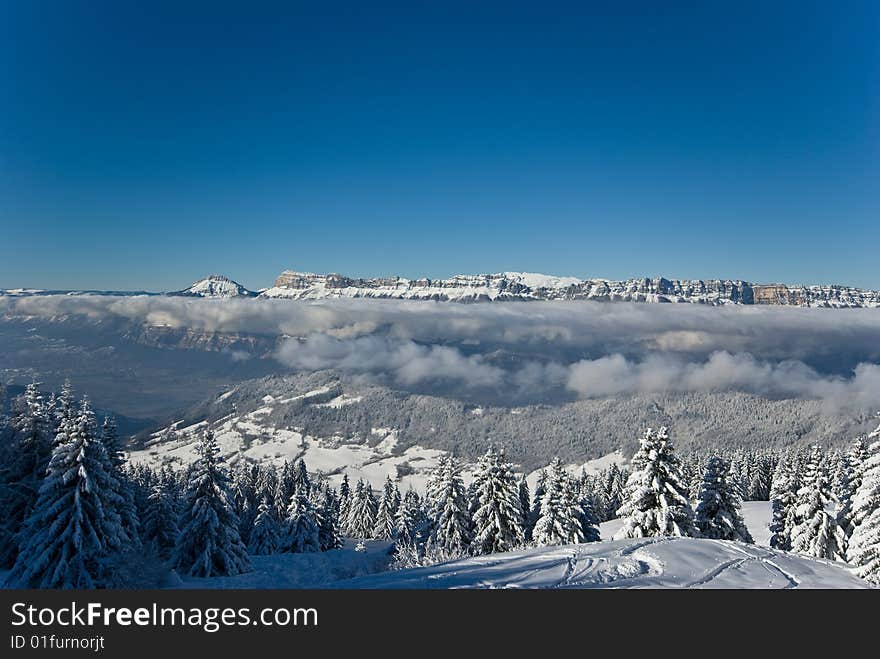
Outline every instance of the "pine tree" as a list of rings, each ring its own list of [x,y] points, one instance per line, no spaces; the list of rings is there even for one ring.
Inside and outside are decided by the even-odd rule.
[[[19,538],[17,537],[37,500],[41,482],[47,468],[52,450],[51,436],[53,421],[49,418],[37,381],[26,385],[25,393],[16,400],[11,424],[13,437],[2,465],[2,487],[0,491],[0,510],[2,514],[0,521],[0,567],[11,568],[18,554]]]
[[[433,522],[431,541],[436,550],[437,558],[443,560],[466,555],[472,536],[468,513],[468,504],[459,461],[454,456],[443,456],[432,474],[428,484],[428,498]],[[518,488],[518,495],[522,492]]]
[[[861,482],[853,501],[852,516],[854,527],[848,549],[848,557],[851,563],[856,566],[858,575],[876,585],[880,585],[880,426],[868,436],[869,446],[864,453]]]
[[[326,483],[320,489],[312,488],[316,498],[314,503],[317,516],[319,531],[319,543],[321,551],[326,551],[341,548],[344,544],[342,539],[339,518],[339,505],[336,495]]]
[[[248,552],[253,555],[271,555],[277,551],[280,543],[281,533],[281,526],[277,517],[274,502],[274,496],[271,500],[268,496],[264,496],[257,508],[257,512],[249,537]]]
[[[349,535],[348,520],[350,512],[352,494],[348,474],[343,474],[343,478],[339,488],[339,517],[342,531]]]
[[[518,490],[520,505],[522,513],[521,522],[525,537],[527,541],[531,539],[530,519],[531,507],[531,495],[525,475],[523,475],[519,481]],[[465,489],[465,497],[467,497],[467,493]]]
[[[732,540],[749,543],[754,543],[742,517],[740,497],[735,488],[728,482],[729,464],[719,457],[712,457],[707,464],[699,497],[699,501],[695,514],[695,524],[703,536],[711,539]]]
[[[169,558],[175,546],[179,532],[177,524],[178,514],[175,495],[172,482],[166,476],[161,478],[153,485],[148,499],[149,501],[142,527],[143,537],[147,545],[153,547],[159,557],[165,560]]]
[[[306,465],[303,459],[298,459],[293,467],[292,477],[294,490],[302,489],[307,497],[311,494],[311,484]]]
[[[125,454],[118,433],[118,429],[115,419],[110,416],[105,416],[101,430],[101,438],[114,472],[115,479],[118,484],[118,494],[123,498],[124,502],[120,509],[124,529],[133,544],[138,545],[140,537],[140,520],[141,516],[135,498],[135,485],[131,483],[125,470]]]
[[[376,520],[372,533],[372,537],[382,540],[393,540],[396,534],[396,511],[395,507],[399,496],[397,489],[390,477],[386,477],[382,496],[378,506]]]
[[[202,436],[199,446],[199,457],[193,464],[189,474],[179,527],[180,531],[173,558],[173,566],[186,575],[198,577],[233,575],[248,571],[250,567],[247,550],[240,537],[239,528],[229,490],[229,478],[223,466],[223,459],[212,431],[208,428]]]
[[[74,415],[72,408],[62,424],[62,429],[56,439],[45,477],[40,486],[38,498],[23,530],[19,553],[8,581],[20,587],[59,588],[93,588],[105,585],[107,576],[104,570],[107,560],[130,544],[130,538],[126,535],[119,510],[125,503],[119,494],[120,487],[115,478],[113,466],[98,435],[95,420],[87,401],[83,401],[80,411]]]
[[[420,544],[422,540],[422,532],[426,524],[426,515],[418,495],[414,490],[409,489],[403,497],[397,518],[397,544],[414,547]]]
[[[369,484],[359,479],[351,499],[346,527],[351,536],[357,538],[371,538],[375,527],[378,507]]]
[[[315,509],[305,492],[305,488],[299,488],[294,491],[288,510],[285,533],[281,543],[282,551],[295,553],[320,552],[319,526]]]
[[[521,524],[522,514],[519,501],[517,482],[511,465],[504,460],[504,456],[490,448],[478,463],[475,479],[479,484],[476,494],[476,508],[473,519],[475,532],[472,549],[476,554],[487,554],[508,551],[521,546],[524,542],[524,536]]]
[[[791,526],[796,507],[798,484],[790,463],[788,459],[780,458],[773,476],[770,495],[772,506],[772,517],[769,529],[771,531],[770,546],[775,549],[786,550],[791,550]]]
[[[686,487],[682,481],[678,460],[665,427],[656,432],[649,428],[640,442],[640,446],[632,461],[634,471],[629,477],[624,501],[617,515],[626,519],[614,539],[661,536],[694,536],[693,514]]]
[[[833,560],[843,560],[846,552],[846,540],[835,519],[826,509],[832,497],[826,474],[822,466],[822,453],[817,445],[813,450],[807,469],[803,486],[798,490],[796,508],[796,523],[791,532],[791,548],[795,552],[815,557]]]
[[[556,457],[547,469],[547,478],[545,484],[545,494],[541,501],[539,515],[533,533],[533,542],[539,546],[574,544],[584,541],[579,518],[580,511],[576,508],[570,479],[560,460]]]
[[[854,516],[854,503],[855,497],[862,484],[866,451],[865,444],[862,438],[857,438],[853,443],[850,450],[843,460],[843,470],[838,482],[840,507],[837,517],[837,521],[847,538],[851,537],[855,527],[860,522]]]

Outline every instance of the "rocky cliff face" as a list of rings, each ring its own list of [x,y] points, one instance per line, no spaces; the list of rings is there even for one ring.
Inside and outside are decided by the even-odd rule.
[[[285,271],[277,278],[273,287],[262,292],[259,297],[297,299],[352,298],[385,298],[472,302],[516,300],[591,300],[615,302],[692,303],[715,305],[730,304],[760,304],[847,308],[880,306],[880,292],[840,286],[817,286],[759,285],[740,280],[673,280],[662,278],[636,278],[625,280],[587,279],[549,276],[529,273],[503,273],[483,275],[459,275],[446,279],[352,278],[337,274],[316,274]]]

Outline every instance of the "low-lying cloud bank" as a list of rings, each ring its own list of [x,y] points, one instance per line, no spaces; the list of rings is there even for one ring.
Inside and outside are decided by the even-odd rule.
[[[404,387],[442,381],[466,389],[514,391],[520,396],[554,389],[589,398],[637,392],[737,390],[771,396],[819,398],[840,406],[880,407],[880,309],[839,310],[755,307],[567,302],[463,304],[380,300],[327,300],[309,303],[284,300],[213,300],[155,297],[48,296],[28,298],[0,298],[0,316],[51,319],[71,317],[182,328],[198,331],[285,337],[275,357],[283,364],[303,371],[333,368],[348,372],[378,376]]]

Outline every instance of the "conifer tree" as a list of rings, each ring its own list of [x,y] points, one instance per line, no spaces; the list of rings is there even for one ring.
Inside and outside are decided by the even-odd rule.
[[[178,513],[172,481],[167,476],[163,476],[153,485],[148,498],[149,502],[142,526],[143,537],[146,544],[152,547],[159,557],[165,560],[169,558],[175,546],[179,532],[177,524]]]
[[[180,530],[173,557],[173,565],[180,573],[196,577],[235,575],[248,571],[250,567],[247,550],[240,537],[239,528],[229,490],[229,478],[223,466],[223,459],[212,431],[208,429],[204,432],[199,445],[199,456],[189,473],[186,492],[182,506],[182,513],[178,525]]]
[[[339,505],[336,495],[326,483],[320,488],[312,488],[316,498],[314,504],[317,516],[319,531],[319,543],[321,551],[326,551],[341,548],[343,544],[339,520]]]
[[[836,522],[836,518],[827,511],[828,504],[832,499],[830,488],[822,463],[822,453],[817,445],[813,450],[805,475],[804,483],[797,493],[796,512],[796,523],[791,532],[791,548],[795,552],[815,557],[833,560],[843,560],[846,554],[846,539]]]
[[[357,484],[351,498],[346,526],[350,535],[356,538],[371,538],[375,527],[378,506],[372,493],[370,485],[361,479]]]
[[[295,489],[288,510],[285,534],[281,542],[282,551],[296,553],[317,552],[321,551],[317,516],[314,506],[306,494],[305,487]]]
[[[852,518],[854,526],[848,549],[848,560],[856,567],[858,575],[875,585],[880,585],[880,425],[868,438],[868,448],[864,451],[861,482],[853,501]]]
[[[11,424],[13,435],[2,466],[2,487],[0,491],[0,567],[11,568],[18,554],[19,540],[18,536],[38,497],[41,482],[45,474],[52,450],[51,432],[54,421],[50,419],[37,382],[32,382],[26,386],[24,394],[16,400]]]
[[[396,534],[396,503],[399,497],[396,487],[390,477],[386,477],[382,496],[379,503],[377,511],[376,520],[372,533],[372,537],[383,540],[393,540]]]
[[[695,514],[695,523],[701,534],[705,537],[713,539],[732,540],[749,543],[754,542],[741,515],[741,502],[738,492],[728,481],[729,464],[719,457],[711,457],[707,465],[699,497],[699,501]]]
[[[471,551],[478,554],[487,554],[508,551],[521,546],[524,542],[523,530],[521,526],[522,512],[520,508],[517,481],[511,466],[504,458],[503,454],[490,448],[478,463],[475,480],[479,485],[476,492],[476,508],[473,519],[475,532]]]
[[[530,526],[531,502],[531,493],[525,475],[520,478],[518,490],[522,515],[521,521],[524,534],[526,541],[530,540]],[[467,493],[465,489],[465,497],[467,497]]]
[[[398,513],[397,522],[397,545],[417,546],[423,541],[422,534],[426,524],[426,515],[418,495],[413,489],[409,489],[403,497]]]
[[[105,585],[107,577],[105,570],[107,560],[130,543],[119,511],[125,502],[119,495],[120,487],[116,480],[113,466],[97,432],[94,416],[86,400],[77,414],[70,407],[54,446],[45,477],[41,483],[37,500],[22,532],[20,550],[8,581],[20,587],[61,588],[93,588]]]
[[[695,532],[693,521],[693,512],[690,505],[686,486],[682,481],[679,463],[666,429],[662,428],[656,432],[649,428],[641,439],[640,446],[632,461],[634,471],[629,478],[624,500],[617,516],[624,518],[624,523],[614,539],[660,536],[693,536]]]
[[[461,474],[461,465],[455,457],[447,455],[441,458],[428,483],[428,499],[431,510],[430,514],[433,519],[431,540],[438,559],[443,560],[466,555],[472,536],[468,513],[468,503],[466,499],[466,491]]]
[[[854,500],[862,484],[866,451],[865,444],[863,438],[857,438],[853,443],[850,450],[842,460],[843,468],[841,476],[838,482],[840,507],[837,517],[838,523],[847,538],[851,537],[855,527],[860,520],[854,519]]]
[[[789,461],[787,458],[780,458],[773,476],[770,495],[772,511],[772,516],[769,528],[771,532],[770,544],[772,548],[783,550],[791,550],[791,530],[795,514],[797,498],[798,483]]]
[[[257,508],[257,512],[249,537],[248,552],[254,555],[268,555],[273,554],[278,550],[281,536],[281,526],[277,517],[274,500],[267,495],[262,498]]]
[[[539,546],[574,544],[584,541],[579,516],[580,511],[575,506],[575,499],[572,491],[570,479],[564,468],[560,459],[556,458],[551,463],[547,470],[544,495],[541,501],[539,515],[533,533],[533,542]]]

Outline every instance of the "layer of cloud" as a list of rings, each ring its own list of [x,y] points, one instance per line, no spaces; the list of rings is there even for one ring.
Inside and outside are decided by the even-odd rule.
[[[815,398],[856,406],[880,406],[880,309],[843,310],[689,305],[608,304],[590,302],[462,304],[379,300],[329,300],[314,302],[279,300],[210,300],[162,297],[47,296],[26,298],[0,298],[0,315],[48,319],[79,316],[94,320],[165,326],[200,331],[284,337],[276,357],[284,365],[303,371],[333,368],[352,373],[376,375],[406,387],[443,380],[464,388],[531,391],[538,397],[549,389],[566,389],[576,395],[590,397],[638,392],[739,390],[765,395]]]

